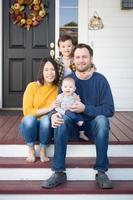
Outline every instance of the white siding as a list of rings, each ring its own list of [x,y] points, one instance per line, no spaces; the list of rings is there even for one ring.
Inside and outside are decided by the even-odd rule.
[[[117,110],[133,110],[133,10],[121,10],[120,0],[89,0],[89,19],[91,18],[94,12],[97,11],[99,15],[102,19],[104,24],[104,29],[95,31],[93,30],[88,30],[88,43],[93,47],[94,51],[94,63],[96,64],[98,71],[104,74],[107,78],[111,86],[115,102],[115,106]]]

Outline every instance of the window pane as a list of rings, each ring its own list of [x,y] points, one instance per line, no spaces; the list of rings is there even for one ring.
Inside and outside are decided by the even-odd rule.
[[[61,8],[60,11],[60,25],[61,27],[66,25],[67,24],[71,22],[74,22],[77,26],[78,24],[78,16],[77,9],[72,8],[68,9],[69,8],[64,9],[66,8]]]
[[[73,0],[75,1],[69,0],[60,0],[60,35],[65,34],[69,34],[74,38],[75,44],[78,42],[78,0]]]
[[[78,4],[78,0],[60,0],[60,7],[65,7],[63,6],[69,7],[67,6],[72,7],[77,7]]]

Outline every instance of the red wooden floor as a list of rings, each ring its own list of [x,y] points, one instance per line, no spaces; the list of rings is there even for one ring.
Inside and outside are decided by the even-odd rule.
[[[110,136],[109,140],[110,144],[133,144],[133,112],[116,112],[115,116],[114,117],[110,119],[111,130],[110,131]],[[20,122],[22,118],[22,114],[21,113],[13,112],[0,111],[0,144],[22,144],[24,143],[22,139],[20,137],[18,131],[18,127]],[[83,142],[81,143],[85,143],[87,142]]]

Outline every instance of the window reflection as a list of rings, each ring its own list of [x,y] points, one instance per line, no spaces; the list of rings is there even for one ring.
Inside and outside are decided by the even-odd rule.
[[[77,43],[78,39],[78,0],[72,0],[74,1],[70,0],[60,0],[60,35],[65,34],[70,34],[73,38],[75,42],[75,44]]]
[[[78,0],[60,0],[60,7],[67,6],[72,7],[74,7],[72,6],[77,7],[78,3]]]

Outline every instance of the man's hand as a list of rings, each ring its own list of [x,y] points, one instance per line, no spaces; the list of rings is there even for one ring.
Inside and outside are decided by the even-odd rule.
[[[52,115],[51,120],[52,126],[53,128],[57,128],[59,126],[64,123],[64,121],[61,117],[60,119],[60,114],[58,113],[56,113]]]
[[[75,103],[71,106],[69,108],[70,111],[73,112],[80,113],[84,112],[85,109],[85,105],[81,102],[77,102]]]

